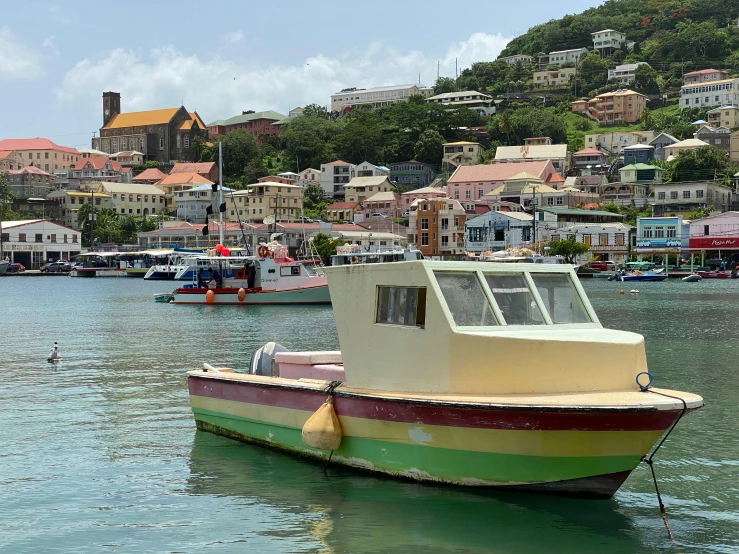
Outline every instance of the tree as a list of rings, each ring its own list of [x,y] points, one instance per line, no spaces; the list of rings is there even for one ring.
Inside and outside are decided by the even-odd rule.
[[[303,193],[305,201],[309,201],[314,204],[318,204],[324,200],[324,191],[322,187],[318,185],[314,184],[309,184],[304,187]]]
[[[307,105],[303,108],[303,116],[317,117],[323,119],[328,119],[328,112],[326,108],[315,103]]]
[[[433,129],[428,129],[421,134],[415,145],[414,150],[414,156],[417,160],[427,164],[436,165],[440,165],[443,155],[443,150],[444,138],[439,132]]]
[[[224,175],[234,177],[243,175],[246,168],[260,154],[259,145],[255,136],[242,129],[238,129],[228,133],[222,138],[221,143]],[[208,161],[218,161],[218,149],[216,144],[215,147],[207,151],[211,157]]]
[[[203,138],[199,136],[194,136],[190,142],[190,149],[192,156],[193,161],[198,162],[201,160],[201,157],[206,147],[205,142]]]
[[[682,151],[672,160],[666,163],[666,176],[668,181],[676,182],[712,179],[723,174],[730,164],[724,152],[713,146],[707,145],[695,149]]]
[[[599,54],[592,52],[584,56],[580,61],[580,67],[578,73],[578,78],[582,84],[583,90],[591,90],[605,85],[607,81],[608,69],[607,64]]]
[[[584,254],[588,251],[588,246],[584,243],[576,241],[575,237],[571,236],[566,239],[552,241],[548,245],[549,249],[549,254],[553,256],[562,256],[567,264],[574,264],[577,256]]]
[[[0,173],[0,221],[3,221],[7,219],[7,213],[10,212],[9,204],[14,200],[14,196],[11,191],[9,183],[4,173]]]
[[[659,75],[656,69],[653,68],[647,64],[641,64],[634,70],[634,87],[636,91],[646,95],[654,95],[660,93],[659,81]]]
[[[612,201],[606,204],[605,204],[600,207],[601,210],[606,211],[617,214],[621,214],[621,210],[620,207],[614,202]]]
[[[145,162],[144,167],[148,169],[149,168],[158,168],[160,167],[160,163],[158,161],[154,160],[149,160]]]
[[[703,207],[698,208],[689,214],[688,218],[690,221],[701,219],[709,216],[713,210],[713,206],[708,205]]]
[[[440,94],[452,92],[456,92],[458,90],[456,82],[454,79],[447,77],[439,77],[433,87],[435,95]]]
[[[346,243],[341,239],[334,239],[322,233],[318,233],[312,240],[312,243],[325,265],[331,265],[331,256],[335,255],[337,250],[337,246],[340,246]]]
[[[287,160],[296,160],[299,165],[297,171],[311,167],[319,168],[321,163],[326,163],[336,159],[335,147],[333,143],[342,123],[338,121],[324,119],[311,115],[304,115],[295,118],[285,125],[285,129],[281,134],[285,144],[284,155]]]

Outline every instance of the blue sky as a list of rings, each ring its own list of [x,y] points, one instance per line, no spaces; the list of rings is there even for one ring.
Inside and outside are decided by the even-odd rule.
[[[439,61],[442,76],[454,76],[456,58],[461,69],[476,61],[494,60],[507,41],[536,24],[565,15],[561,4],[545,0],[514,2],[496,0],[475,4],[440,2],[405,2],[378,0],[368,3],[284,0],[280,2],[130,0],[116,4],[75,0],[52,3],[32,1],[4,2],[0,30],[0,96],[3,114],[0,139],[42,136],[68,146],[89,147],[91,135],[101,127],[101,96],[104,89],[121,92],[123,112],[185,105],[190,110],[197,110],[206,123],[235,115],[246,109],[286,111],[309,103],[328,104],[330,94],[350,86],[367,87],[418,82],[433,86]],[[600,3],[594,0],[569,0],[565,13],[576,13]]]

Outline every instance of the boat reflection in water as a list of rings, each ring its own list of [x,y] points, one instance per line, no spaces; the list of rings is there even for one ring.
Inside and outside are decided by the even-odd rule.
[[[249,533],[271,536],[285,542],[283,551],[354,552],[553,552],[639,552],[645,548],[634,531],[635,523],[620,512],[621,508],[616,501],[586,502],[570,499],[502,492],[480,494],[473,490],[398,481],[361,474],[333,465],[324,471],[324,464],[295,459],[257,446],[247,445],[199,431],[195,435],[190,461],[190,476],[187,481],[188,494],[214,496],[207,504],[221,512],[223,503],[229,501],[238,506],[247,525],[216,525],[217,541],[227,544],[232,540],[250,540]],[[268,529],[254,529],[256,522]]]

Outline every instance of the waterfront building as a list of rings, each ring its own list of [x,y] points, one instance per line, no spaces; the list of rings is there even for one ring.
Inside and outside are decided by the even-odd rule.
[[[438,197],[434,198],[415,199],[410,208],[407,236],[408,243],[415,244],[425,257],[436,257],[446,259],[464,256],[465,223],[468,216],[460,201]]]
[[[460,141],[456,142],[443,144],[443,150],[442,167],[446,169],[451,169],[479,164],[482,157],[482,153],[483,149],[479,143],[466,141]]]
[[[689,247],[692,253],[698,253],[705,252],[706,256],[713,258],[725,253],[730,254],[734,257],[739,253],[739,211],[730,211],[723,213],[710,215],[704,218],[689,221]]]
[[[621,89],[616,91],[601,94],[589,100],[579,100],[571,103],[572,111],[586,116],[602,124],[615,124],[634,123],[640,120],[642,112],[646,106],[646,96],[629,89]]]
[[[344,185],[348,184],[356,175],[356,166],[341,160],[337,160],[325,164],[321,164],[320,184],[324,191],[324,197],[340,197],[345,195]]]
[[[386,177],[390,175],[390,168],[383,166],[377,166],[367,161],[365,161],[355,167],[355,175],[358,177],[365,177],[384,176]]]
[[[153,184],[157,183],[166,177],[168,175],[164,173],[157,168],[147,168],[132,179],[132,183],[143,184]]]
[[[46,196],[47,200],[51,200],[57,202],[60,207],[60,218],[57,222],[71,229],[81,229],[82,225],[78,221],[78,213],[80,208],[85,204],[93,203],[94,211],[105,208],[112,209],[113,207],[111,195],[103,193],[76,191],[78,190],[57,190],[51,192]]]
[[[616,156],[620,154],[623,148],[634,145],[641,144],[649,144],[655,137],[654,131],[632,131],[628,132],[617,132],[590,134],[585,136],[585,147],[591,147],[602,151],[609,155]]]
[[[552,175],[556,175],[556,171],[551,161],[547,160],[513,163],[466,165],[458,167],[448,180],[447,196],[465,203],[481,199],[488,193],[503,186],[506,181],[518,174],[524,173],[529,174],[545,183],[551,179]]]
[[[498,58],[510,65],[514,65],[519,61],[525,65],[530,65],[533,59],[532,56],[527,55],[523,54],[516,54],[514,55]]]
[[[335,202],[327,206],[326,211],[328,221],[333,222],[344,221],[353,222],[355,214],[359,212],[363,207],[357,202]]]
[[[134,150],[142,153],[146,160],[155,160],[163,164],[170,165],[178,160],[190,160],[193,156],[190,147],[191,142],[196,136],[206,140],[208,136],[205,124],[196,112],[189,112],[183,107],[125,113],[121,113],[121,98],[119,92],[103,92],[103,125],[100,129],[99,136],[92,139],[92,148],[102,151],[107,154],[121,151]]]
[[[607,29],[591,33],[594,50],[602,56],[609,55],[626,43],[626,36],[624,33],[611,29]]]
[[[47,172],[53,174],[54,170],[61,169],[68,169],[79,160],[80,154],[76,149],[59,145],[46,138],[34,138],[30,139],[6,139],[0,140],[0,151],[15,151],[21,155],[24,166],[34,166]]]
[[[496,110],[492,96],[472,90],[468,91],[453,92],[438,94],[427,98],[427,102],[440,104],[444,106],[455,107],[464,107],[473,110],[483,116],[489,116],[494,115]]]
[[[695,81],[691,84],[685,83],[682,87],[680,93],[680,105],[682,109],[695,108],[711,108],[726,105],[739,106],[739,78],[724,78],[719,80],[712,79],[703,81]],[[711,76],[717,76],[717,73],[712,73]]]
[[[591,147],[589,147],[578,151],[573,154],[573,161],[574,168],[581,171],[585,169],[598,166],[598,167],[606,165],[607,161],[606,157],[604,153]]]
[[[710,126],[704,125],[697,130],[693,135],[694,139],[697,139],[715,147],[727,153],[730,151],[731,137],[731,131],[729,128],[721,126],[715,128]]]
[[[661,161],[665,161],[665,148],[669,146],[678,142],[678,139],[666,133],[661,133],[649,141],[649,145],[654,146],[654,158]]]
[[[401,214],[404,218],[410,214],[410,207],[417,199],[447,198],[446,189],[443,187],[425,187],[401,193]]]
[[[588,252],[580,258],[583,262],[586,258],[593,258],[605,261],[609,260],[621,265],[627,261],[630,250],[631,238],[635,233],[636,229],[630,225],[620,222],[582,223],[576,223],[544,221],[539,226],[538,234],[540,242],[548,242],[567,239],[573,236],[577,242],[584,243],[588,248]]]
[[[608,80],[617,80],[620,84],[630,85],[635,82],[635,72],[638,67],[642,65],[650,66],[646,61],[626,64],[618,65],[613,69],[608,69]]]
[[[544,206],[537,209],[544,214],[543,221],[554,221],[560,224],[573,224],[586,223],[590,224],[611,223],[618,222],[622,220],[624,216],[620,214],[616,214],[608,211],[600,210]]]
[[[503,250],[510,248],[532,247],[533,243],[533,215],[523,212],[516,212],[490,211],[481,215],[467,219],[464,224],[464,251],[478,254]]]
[[[22,155],[20,152],[11,150],[0,151],[0,174],[5,173],[8,171],[24,168],[24,160]]]
[[[367,89],[348,88],[331,95],[331,111],[336,112],[349,110],[356,106],[364,106],[379,107],[389,105],[396,102],[407,101],[409,97],[414,95],[431,96],[433,90],[422,85],[410,84],[408,85],[386,86]]]
[[[215,183],[207,178],[198,173],[190,172],[181,172],[168,175],[164,175],[162,179],[153,184],[159,189],[165,193],[165,210],[169,212],[177,212],[177,192],[189,190],[196,187],[206,185],[214,185]]]
[[[35,166],[27,166],[20,169],[8,170],[6,174],[11,193],[14,197],[25,199],[33,197],[38,198],[45,198],[54,184],[54,176],[42,170]]]
[[[363,203],[364,200],[380,192],[388,192],[394,190],[387,176],[376,176],[374,177],[355,177],[344,186],[345,201]]]
[[[542,145],[500,146],[496,148],[494,163],[517,163],[529,161],[541,161],[550,160],[556,170],[560,175],[564,175],[569,168],[569,156],[567,150],[567,144],[544,144]]]
[[[706,69],[685,73],[683,76],[683,83],[686,85],[704,83],[709,83],[726,80],[730,78],[729,72],[723,70],[711,69]]]
[[[710,146],[705,142],[696,138],[692,138],[677,142],[665,148],[665,161],[669,161],[676,157],[681,151],[694,150],[701,147]]]
[[[189,174],[195,173],[214,183],[219,182],[219,170],[216,162],[200,162],[196,163],[175,163],[169,173],[171,175],[175,175],[184,173]]]
[[[708,124],[713,128],[722,127],[733,129],[739,127],[739,107],[737,106],[725,105],[708,111],[707,114]]]
[[[432,183],[436,176],[434,169],[429,165],[413,159],[409,161],[390,163],[390,181],[406,187],[417,189],[427,187]]]
[[[565,86],[569,84],[571,79],[576,75],[577,69],[572,67],[539,71],[533,73],[533,86],[540,87]]]
[[[39,269],[46,261],[69,260],[81,252],[81,231],[42,219],[25,220],[2,221],[3,241],[3,254],[10,257],[11,262],[23,264],[27,269]]]
[[[103,183],[98,184],[95,193],[103,193],[111,196],[113,210],[119,214],[132,215],[138,217],[145,217],[162,213],[166,211],[165,193],[155,185],[127,183]]]
[[[287,119],[285,116],[275,111],[264,111],[256,112],[252,110],[247,110],[238,115],[225,120],[217,120],[207,125],[208,134],[211,138],[225,135],[236,130],[242,130],[253,135],[258,138],[262,135],[275,135],[281,132],[282,126],[274,124]]]
[[[699,208],[712,207],[714,212],[728,212],[732,199],[732,189],[719,185],[712,181],[694,181],[692,182],[675,182],[652,185],[653,196],[650,201],[654,216],[683,216],[687,219],[692,212]]]
[[[577,64],[581,58],[588,54],[588,49],[584,47],[578,48],[559,51],[553,51],[548,54],[540,55],[538,59],[539,70],[542,71],[546,70],[552,65]]]
[[[303,195],[303,187],[296,185],[271,182],[264,182],[248,185],[245,190],[235,191],[224,199],[227,209],[227,218],[230,223],[240,221],[250,223],[263,223],[267,217],[273,216],[277,222],[287,222],[299,220],[301,214]],[[237,220],[236,216],[237,212],[239,216]]]
[[[679,254],[688,250],[689,246],[690,227],[689,221],[685,220],[682,215],[637,218],[636,252],[640,255],[650,255]]]
[[[400,195],[392,191],[378,192],[361,201],[364,209],[364,215],[365,219],[372,217],[378,217],[374,214],[378,214],[388,218],[396,218],[400,216],[400,205],[401,207]]]
[[[109,156],[110,159],[119,163],[123,168],[143,165],[145,161],[143,153],[133,150],[128,150],[114,153]],[[103,152],[101,155],[106,156]]]

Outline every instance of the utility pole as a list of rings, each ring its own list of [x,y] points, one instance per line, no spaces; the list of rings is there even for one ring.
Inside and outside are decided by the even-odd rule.
[[[440,61],[437,61],[437,82],[440,76]]]
[[[455,79],[458,78],[458,65],[457,58],[455,58]]]

